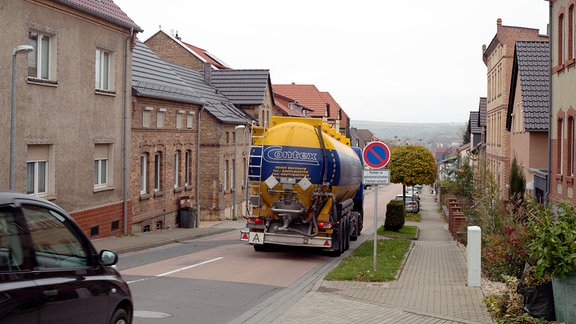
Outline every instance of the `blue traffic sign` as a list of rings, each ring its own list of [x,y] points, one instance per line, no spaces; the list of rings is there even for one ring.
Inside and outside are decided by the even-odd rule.
[[[365,164],[371,168],[377,169],[382,168],[387,165],[390,159],[390,150],[387,145],[381,142],[371,142],[364,148],[363,153],[363,157]]]

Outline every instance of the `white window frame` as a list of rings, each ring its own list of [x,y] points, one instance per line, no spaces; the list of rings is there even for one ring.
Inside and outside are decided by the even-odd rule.
[[[57,53],[56,48],[56,36],[51,35],[47,35],[37,31],[29,31],[28,44],[34,48],[28,55],[28,78],[47,80],[56,80],[56,57]]]
[[[191,152],[190,150],[186,150],[185,153],[185,166],[184,175],[185,173],[184,184],[185,186],[189,186],[191,183],[191,174],[190,170],[191,162]]]
[[[156,152],[155,154],[154,167],[154,190],[156,191],[160,191],[161,187],[161,169],[162,156],[160,152]]]
[[[225,192],[228,188],[228,183],[230,182],[228,178],[229,174],[228,170],[229,168],[230,161],[228,160],[226,160],[225,163],[224,168],[225,166],[224,172],[224,176],[223,187],[222,187]]]
[[[112,67],[113,53],[109,51],[101,49],[95,49],[95,89],[99,90],[110,91],[113,89]]]
[[[111,183],[110,179],[111,161],[110,156],[111,148],[111,144],[96,144],[94,151],[94,169],[93,180],[94,188],[96,189],[108,187]]]
[[[49,174],[48,164],[48,160],[37,160],[35,161],[27,161],[27,177],[26,190],[27,194],[43,197],[48,195],[48,189],[49,191],[48,183],[49,179],[48,172]],[[45,173],[43,177],[39,176],[41,169]],[[31,174],[33,178],[31,183],[29,183]],[[43,188],[41,188],[41,181],[43,181]],[[29,168],[32,167],[32,170]],[[32,171],[32,173],[29,172]]]
[[[148,155],[147,153],[143,153],[140,157],[140,194],[146,194],[147,192],[147,169]]]
[[[53,190],[54,167],[50,161],[54,159],[53,154],[52,145],[38,144],[31,144],[27,146],[27,154],[26,193],[42,197],[48,197]],[[43,175],[39,174],[43,171]]]
[[[174,188],[178,188],[179,186],[179,179],[180,159],[180,152],[181,151],[177,150],[174,155]]]

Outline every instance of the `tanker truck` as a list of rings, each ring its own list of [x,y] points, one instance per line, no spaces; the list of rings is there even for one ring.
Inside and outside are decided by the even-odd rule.
[[[339,256],[348,249],[351,240],[356,240],[362,231],[363,223],[363,195],[362,174],[363,166],[361,149],[350,147],[350,140],[317,118],[279,117],[272,117],[268,128],[253,125],[246,183],[247,197],[246,227],[241,230],[241,239],[254,247],[255,251],[266,251],[275,246],[292,246],[318,248],[333,256]]]

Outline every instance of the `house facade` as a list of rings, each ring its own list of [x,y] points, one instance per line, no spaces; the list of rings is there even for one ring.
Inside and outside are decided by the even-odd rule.
[[[511,91],[509,87],[512,73],[514,47],[517,40],[547,40],[547,36],[539,35],[538,29],[508,26],[502,25],[502,19],[497,19],[497,33],[488,46],[483,45],[483,60],[487,68],[486,135],[486,168],[492,175],[500,191],[500,198],[504,200],[508,199],[507,187],[509,183],[510,167],[510,134],[506,129],[506,119]]]
[[[510,135],[511,160],[515,158],[526,182],[526,193],[542,203],[546,190],[546,186],[541,187],[543,182],[539,180],[540,174],[547,173],[548,159],[549,99],[550,74],[549,63],[549,41],[517,41],[515,47],[510,88],[511,92],[509,100],[506,127]]]
[[[0,55],[0,73],[7,81],[10,75],[11,59],[15,60],[16,74],[13,79],[16,91],[13,107],[10,96],[2,96],[0,120],[3,125],[10,125],[13,116],[14,127],[3,127],[0,133],[5,140],[0,143],[1,152],[14,152],[12,164],[7,153],[0,156],[0,166],[3,171],[0,175],[0,187],[43,197],[68,210],[85,232],[94,238],[126,233],[131,222],[131,214],[128,184],[130,128],[126,122],[130,117],[130,106],[131,52],[137,34],[141,29],[113,2],[69,0],[55,1],[31,0],[3,1],[0,27],[3,31],[2,42],[8,54],[12,48],[13,55]],[[10,82],[1,82],[0,88],[1,93],[10,93]]]
[[[576,39],[575,16],[575,2],[568,0],[551,1],[550,14],[551,19],[550,24],[551,85],[550,142],[550,178],[549,199],[554,202],[565,200],[574,202],[574,192],[576,187],[574,183],[575,157],[575,128],[574,119],[576,115],[576,92],[574,88],[576,81],[576,47],[574,43]]]
[[[328,92],[319,91],[315,85],[311,84],[293,84],[273,84],[273,90],[276,97],[284,98],[283,103],[287,105],[291,103],[304,106],[311,110],[308,114],[309,117],[321,118],[338,132],[350,138],[349,117],[341,107]]]
[[[138,41],[133,52],[132,101],[131,125],[132,129],[131,170],[130,182],[132,206],[132,232],[145,232],[185,225],[178,216],[180,207],[196,207],[196,198],[198,194],[198,178],[197,165],[199,155],[198,134],[198,118],[201,108],[205,103],[198,93],[189,87],[168,64],[156,56],[142,43]]]

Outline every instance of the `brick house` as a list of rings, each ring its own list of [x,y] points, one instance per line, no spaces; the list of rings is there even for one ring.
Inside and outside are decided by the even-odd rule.
[[[517,41],[515,46],[510,87],[511,91],[509,99],[506,123],[506,128],[510,135],[510,155],[513,160],[514,156],[526,180],[526,192],[536,197],[538,201],[542,202],[546,191],[546,185],[545,176],[541,182],[541,176],[547,174],[548,156],[549,102],[550,71],[549,64],[549,46],[548,41]]]
[[[143,43],[138,42],[133,52],[132,101],[131,173],[130,182],[133,217],[132,232],[152,231],[158,229],[177,227],[181,222],[177,219],[180,200],[194,201],[197,194],[197,178],[198,136],[197,117],[204,102],[201,97],[164,62],[156,57]]]
[[[282,103],[296,103],[310,109],[309,117],[321,118],[338,132],[350,137],[350,120],[348,116],[342,108],[334,99],[329,92],[320,92],[315,85],[307,84],[293,84],[273,84],[273,90],[276,97],[286,98]]]
[[[368,129],[359,129],[352,127],[350,131],[351,146],[354,146],[359,147],[363,149],[369,143],[373,141],[378,140],[377,139],[372,132]]]
[[[134,204],[134,231],[145,231],[180,225],[178,219],[179,203],[188,199],[192,207],[200,210],[199,220],[220,220],[232,217],[234,189],[234,174],[239,181],[243,173],[240,165],[235,175],[233,167],[236,160],[234,149],[238,126],[249,125],[254,121],[214,88],[207,84],[202,72],[161,60],[143,43],[139,42],[134,50],[133,81],[133,167],[131,180]],[[242,187],[237,180],[237,188]]]
[[[33,50],[27,54],[23,52],[13,52],[17,73],[14,77],[16,87],[14,128],[4,127],[0,131],[1,136],[0,149],[6,153],[10,151],[8,138],[14,133],[14,168],[10,168],[9,155],[0,155],[0,168],[5,171],[0,173],[0,188],[9,189],[9,169],[14,171],[13,190],[46,198],[61,206],[69,212],[87,234],[94,238],[121,234],[126,232],[131,221],[130,203],[126,181],[129,168],[124,168],[129,156],[130,129],[124,122],[129,116],[129,81],[131,77],[131,52],[136,33],[142,30],[112,1],[61,0],[57,1],[25,0],[2,1],[0,25],[3,33],[1,42],[6,54],[11,50],[23,49],[22,45],[29,45]],[[7,94],[0,99],[2,125],[11,125],[11,97]],[[9,54],[0,55],[0,73],[7,81],[12,74]],[[10,93],[10,82],[0,82],[0,91],[5,94]]]
[[[200,156],[198,166],[200,175],[198,183],[200,187],[198,202],[201,212],[201,220],[217,220],[232,219],[241,215],[245,199],[243,192],[247,169],[247,160],[250,137],[249,126],[256,122],[253,118],[237,107],[218,89],[211,85],[206,73],[175,64],[170,64],[171,68],[195,91],[201,96],[205,103],[199,114],[200,118]]]
[[[206,50],[185,42],[177,35],[168,34],[161,29],[143,42],[163,60],[200,71],[204,70],[206,63],[209,63],[212,69],[218,70],[223,69],[230,69],[228,65]]]
[[[509,183],[510,165],[510,133],[506,131],[506,122],[510,93],[509,87],[512,76],[513,55],[516,40],[547,40],[547,36],[539,35],[538,29],[508,26],[502,25],[502,19],[497,19],[497,32],[488,46],[483,45],[483,60],[487,68],[487,99],[486,122],[486,169],[492,173],[500,191],[500,198],[506,201],[508,197],[507,187]]]
[[[574,182],[575,164],[575,125],[574,120],[576,116],[576,92],[574,88],[576,81],[576,47],[574,43],[576,32],[574,25],[575,9],[575,4],[573,0],[551,1],[550,41],[551,55],[551,120],[550,127],[551,145],[549,189],[549,199],[554,202],[558,202],[562,200],[575,201],[575,186]]]

